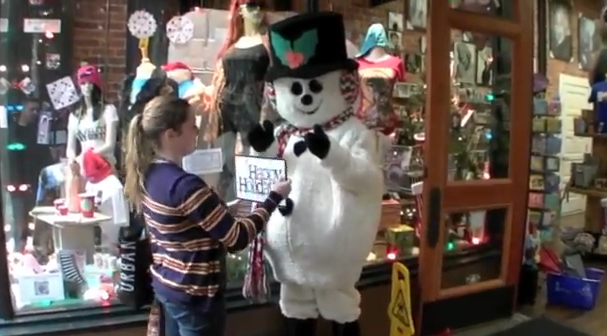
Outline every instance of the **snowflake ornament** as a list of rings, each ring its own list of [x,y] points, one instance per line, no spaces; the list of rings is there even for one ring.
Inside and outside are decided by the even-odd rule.
[[[152,14],[146,11],[142,10],[138,10],[133,13],[129,18],[128,23],[128,28],[131,34],[136,37],[140,39],[149,38],[154,34],[157,28],[157,23],[155,19]]]
[[[167,36],[172,43],[179,44],[184,44],[191,40],[193,36],[194,32],[194,25],[192,21],[188,18],[184,16],[174,16],[167,24],[166,30],[167,32]]]

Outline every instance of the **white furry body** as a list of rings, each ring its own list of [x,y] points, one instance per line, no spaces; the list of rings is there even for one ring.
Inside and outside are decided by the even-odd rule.
[[[381,213],[381,199],[383,188],[383,179],[377,163],[378,144],[375,135],[364,127],[358,120],[352,118],[333,130],[326,131],[332,143],[328,156],[322,161],[307,150],[297,158],[293,152],[293,145],[303,139],[293,135],[289,140],[283,157],[286,161],[288,173],[293,187],[290,197],[294,203],[294,210],[290,216],[285,217],[278,212],[273,213],[266,229],[267,243],[266,251],[278,281],[311,287],[328,289],[354,286],[375,240]]]
[[[353,116],[344,122],[325,131],[330,141],[330,146],[327,156],[321,160],[308,149],[298,157],[293,152],[294,145],[305,139],[294,135],[289,138],[282,157],[286,160],[288,178],[292,179],[292,190],[289,197],[294,203],[292,214],[285,216],[277,211],[273,213],[266,228],[266,254],[272,266],[275,277],[281,284],[280,308],[283,315],[290,318],[305,319],[316,318],[320,313],[325,319],[341,323],[356,321],[360,314],[360,296],[355,286],[376,237],[381,213],[381,202],[384,185],[379,162],[380,145],[377,136]],[[277,112],[290,124],[301,129],[311,128],[315,125],[324,125],[349,109],[350,105],[342,91],[343,71],[335,71],[312,79],[282,78],[274,81]],[[275,157],[279,145],[275,142],[261,155]],[[312,104],[304,104],[302,98],[305,94],[312,98]],[[314,91],[313,85],[324,89]]]

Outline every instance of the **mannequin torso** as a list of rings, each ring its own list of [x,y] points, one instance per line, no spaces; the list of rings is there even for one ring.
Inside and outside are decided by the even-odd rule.
[[[359,73],[361,81],[361,99],[359,108],[357,112],[358,117],[364,122],[366,126],[372,129],[378,129],[387,134],[391,133],[395,126],[397,119],[392,107],[392,93],[395,82],[404,80],[404,72],[402,62],[400,58],[390,55],[381,47],[375,47],[362,57],[358,58],[359,68]]]
[[[68,130],[67,155],[68,159],[74,159],[82,153],[91,150],[104,157],[112,166],[116,164],[116,159],[114,153],[118,123],[118,116],[115,106],[110,104],[105,105],[100,102],[94,102],[91,93],[91,89],[86,87],[88,84],[83,84],[81,88],[84,103],[79,112],[70,114],[68,122]],[[80,145],[81,153],[76,153],[76,140]]]

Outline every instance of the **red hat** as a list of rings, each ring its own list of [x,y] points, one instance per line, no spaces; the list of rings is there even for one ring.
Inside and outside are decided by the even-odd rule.
[[[181,62],[172,62],[166,64],[162,66],[162,70],[166,72],[168,77],[179,82],[186,80],[192,80],[194,77],[191,69],[185,64]]]
[[[89,65],[80,67],[77,71],[77,81],[79,85],[85,84],[86,83],[90,83],[95,85],[100,88],[102,87],[101,83],[101,79],[98,71],[96,67]]]
[[[96,154],[92,149],[87,151],[83,155],[83,167],[84,177],[92,183],[96,183],[100,182],[109,176],[113,174],[112,168],[110,164],[101,156],[98,154]]]

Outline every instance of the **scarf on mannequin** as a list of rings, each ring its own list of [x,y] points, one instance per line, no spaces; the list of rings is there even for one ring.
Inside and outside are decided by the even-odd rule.
[[[269,299],[269,286],[266,275],[268,270],[263,257],[265,245],[265,238],[262,232],[253,241],[249,247],[247,265],[243,289],[243,296],[248,299],[254,302],[263,303]],[[289,139],[292,135],[302,137],[313,129],[311,128],[299,128],[290,124],[286,124],[279,129],[277,137],[278,147],[277,158],[282,158]],[[341,125],[349,119],[354,116],[353,108],[351,107],[342,113],[331,119],[322,125],[323,130],[329,131]],[[293,202],[287,197],[285,210],[278,208],[283,216],[287,216],[292,212]]]
[[[375,23],[370,26],[360,48],[360,52],[356,56],[356,58],[364,57],[373,49],[377,47],[389,48],[390,46],[387,35],[385,29],[383,25],[379,23]]]

